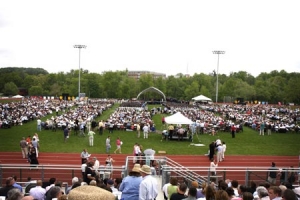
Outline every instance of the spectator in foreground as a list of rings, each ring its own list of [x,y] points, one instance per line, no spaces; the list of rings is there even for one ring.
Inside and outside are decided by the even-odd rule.
[[[192,187],[189,189],[188,196],[188,197],[183,200],[196,200],[197,190],[196,188]],[[227,199],[223,199],[221,200],[225,200]]]
[[[187,185],[185,183],[181,183],[178,188],[177,191],[177,193],[173,193],[170,198],[170,200],[181,200],[187,198],[187,196],[185,196],[185,193],[187,189]]]
[[[143,179],[139,187],[139,199],[154,199],[157,197],[158,193],[158,185],[157,181],[151,174],[151,170],[150,166],[146,165],[143,165],[140,171],[143,177]]]
[[[143,179],[141,176],[140,170],[141,168],[140,164],[135,164],[131,171],[130,173],[129,171],[129,176],[125,177],[122,182],[119,189],[122,193],[121,199],[122,198],[127,199],[138,200],[139,198],[139,191],[136,189],[139,188],[140,184],[141,183]]]
[[[37,180],[37,184],[36,187],[31,188],[29,192],[30,196],[31,196],[35,197],[33,198],[39,200],[43,200],[45,196],[46,192],[47,191],[43,188],[42,187],[42,180]]]
[[[293,190],[289,189],[286,189],[283,193],[282,200],[296,200],[300,198],[297,198],[296,194]]]

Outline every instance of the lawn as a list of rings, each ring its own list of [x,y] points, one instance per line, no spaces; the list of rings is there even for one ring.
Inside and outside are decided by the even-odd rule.
[[[64,143],[62,130],[57,130],[55,133],[50,130],[43,130],[39,133],[41,151],[44,152],[61,152],[59,153],[81,152],[83,148],[87,148],[90,153],[105,153],[105,140],[109,134],[111,137],[112,151],[116,148],[115,141],[119,136],[123,142],[122,149],[122,153],[131,154],[133,149],[133,146],[136,142],[142,145],[144,149],[151,148],[157,151],[162,150],[166,151],[169,154],[179,154],[184,155],[188,154],[193,155],[202,155],[207,153],[209,143],[218,138],[226,142],[227,146],[226,155],[299,155],[300,145],[300,133],[274,133],[270,136],[261,136],[255,131],[249,128],[245,127],[243,133],[237,133],[235,138],[231,138],[231,134],[227,132],[219,132],[217,136],[205,135],[200,135],[194,138],[194,143],[201,143],[206,146],[192,146],[190,141],[161,141],[161,135],[157,133],[151,133],[148,139],[138,138],[136,136],[136,132],[132,131],[115,131],[110,135],[106,129],[103,135],[95,134],[94,147],[89,147],[88,137],[82,137],[76,136],[72,131],[70,137],[66,143]],[[19,144],[20,139],[29,135],[32,136],[36,131],[36,121],[32,121],[21,126],[16,126],[9,129],[0,129],[0,152],[15,152],[20,151]],[[155,115],[153,119],[158,130],[162,130],[163,128],[161,121],[162,115]],[[101,117],[97,118],[97,121],[101,119],[107,119],[109,116],[118,105],[115,105],[112,109],[105,111]],[[41,120],[45,120],[50,117],[47,116]]]

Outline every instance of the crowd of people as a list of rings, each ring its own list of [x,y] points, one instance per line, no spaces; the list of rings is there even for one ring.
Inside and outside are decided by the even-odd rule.
[[[146,165],[135,164],[127,177],[123,178],[119,177],[114,179],[101,177],[95,168],[96,162],[91,160],[86,163],[85,171],[82,178],[73,177],[71,187],[66,187],[63,191],[62,183],[55,178],[50,178],[48,182],[43,182],[40,180],[30,181],[25,188],[24,192],[21,186],[11,177],[7,177],[5,187],[0,188],[0,196],[4,196],[9,200],[54,200],[52,199],[62,200],[67,199],[72,200],[81,200],[85,199],[96,200],[113,200],[117,199],[146,200],[155,199],[158,195],[159,190],[156,178],[152,176],[150,166]]]
[[[17,183],[17,177],[13,175],[7,178],[4,187],[0,188],[0,196],[4,196],[9,200],[51,200],[55,199],[60,200],[80,200],[84,199],[97,200],[113,200],[117,199],[132,200],[149,200],[158,199],[158,193],[161,192],[164,200],[296,200],[300,199],[300,186],[295,187],[288,182],[284,182],[279,185],[273,184],[270,181],[258,183],[251,181],[250,186],[239,184],[237,180],[219,180],[213,179],[209,182],[203,182],[201,183],[196,180],[188,183],[177,177],[171,176],[168,183],[164,184],[161,189],[151,170],[151,167],[145,164],[135,163],[127,177],[102,178],[95,168],[98,164],[94,158],[93,161],[88,161],[82,178],[73,177],[71,186],[64,185],[55,178],[50,178],[48,182],[42,182],[42,180],[32,180],[28,179],[28,183],[25,184],[25,190],[21,185]]]

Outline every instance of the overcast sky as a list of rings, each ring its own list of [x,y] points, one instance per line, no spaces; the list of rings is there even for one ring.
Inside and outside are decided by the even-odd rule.
[[[43,68],[51,73],[64,72],[79,68],[79,50],[72,47],[76,44],[88,45],[81,52],[81,68],[98,73],[110,70],[146,70],[174,75],[178,73],[188,74],[201,73],[208,74],[217,69],[218,56],[213,54],[213,50],[223,50],[226,54],[220,55],[219,64],[219,73],[229,74],[231,72],[246,71],[255,76],[262,72],[279,71],[283,69],[289,72],[300,72],[300,30],[299,26],[300,14],[300,0],[248,0],[153,0],[149,1],[139,0],[80,0],[53,0],[49,1],[39,0],[2,0],[0,6],[0,67],[36,67]]]

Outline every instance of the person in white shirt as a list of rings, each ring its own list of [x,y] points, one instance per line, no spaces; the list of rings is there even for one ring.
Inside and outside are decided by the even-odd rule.
[[[37,131],[41,131],[41,127],[42,129],[41,125],[41,121],[39,117],[37,120]]]
[[[217,163],[222,161],[223,147],[221,144],[217,146]]]
[[[95,157],[93,158],[94,162],[93,168],[95,171],[96,173],[98,169],[99,169],[100,165],[100,164],[99,160]]]
[[[223,140],[222,144],[223,143],[222,147],[223,145],[222,157],[223,162],[225,160],[225,156],[226,148],[227,147],[225,142]]]
[[[218,166],[218,164],[215,164],[215,161],[213,157],[211,160],[210,167],[210,171],[212,176],[215,176],[216,174],[216,169]]]
[[[139,193],[139,200],[153,200],[157,197],[158,193],[158,184],[156,178],[154,178],[151,174],[151,170],[150,166],[144,164],[140,170],[141,174],[143,177],[143,179],[141,183],[140,182]]]
[[[170,182],[168,183],[167,183],[163,186],[162,190],[164,195],[164,200],[168,200],[168,186],[172,185],[171,184]]]
[[[148,137],[149,129],[148,124],[145,124],[143,127],[143,131],[144,139],[148,139]]]
[[[46,189],[42,188],[42,180],[37,180],[37,184],[36,187],[30,189],[29,194],[29,195],[34,197],[34,199],[39,200],[44,200],[46,192]]]

